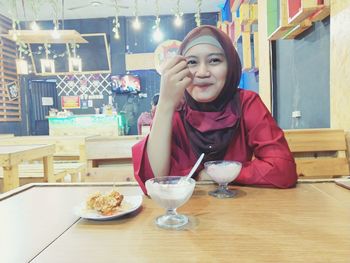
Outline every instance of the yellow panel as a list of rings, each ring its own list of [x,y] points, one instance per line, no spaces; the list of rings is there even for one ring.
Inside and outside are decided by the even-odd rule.
[[[252,68],[251,55],[251,49],[250,36],[250,32],[242,32],[242,37],[243,55],[243,70],[248,70]]]
[[[125,57],[126,69],[127,71],[132,70],[138,70],[155,69],[154,54],[155,53],[142,53],[138,54],[126,54]]]
[[[346,130],[350,130],[350,88],[349,90],[350,76],[349,72],[350,64],[350,36],[349,32],[350,24],[350,0],[334,0],[331,2],[330,31],[330,41],[331,45],[330,50],[330,94],[331,116],[331,128],[341,128]]]
[[[258,32],[254,32],[253,34],[254,44],[254,68],[257,69],[259,68],[259,34]]]
[[[258,19],[258,4],[254,4],[250,5],[250,18],[252,21],[252,23],[257,23]]]
[[[263,65],[259,67],[259,94],[267,108],[271,111],[271,87],[270,64],[270,52],[269,54],[270,46],[270,41],[268,40],[267,21],[267,0],[259,0],[258,5],[259,3],[258,14],[258,21],[259,43],[259,61],[262,61]]]
[[[238,42],[238,40],[241,36],[241,20],[240,18],[236,18],[234,21],[235,25],[234,23],[235,27],[235,42]]]

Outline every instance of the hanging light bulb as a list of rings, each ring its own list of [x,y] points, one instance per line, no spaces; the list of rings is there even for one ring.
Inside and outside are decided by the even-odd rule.
[[[54,29],[51,34],[54,39],[59,39],[60,38],[60,34],[56,26],[55,25]]]
[[[139,21],[138,17],[135,17],[134,21],[133,22],[133,27],[135,30],[139,30],[141,27],[140,21]]]
[[[16,31],[14,31],[12,35],[13,42],[14,40],[16,42],[18,39],[18,35]]]
[[[119,7],[118,2],[119,1],[115,0],[114,3],[116,13],[115,18],[113,21],[114,25],[113,29],[112,30],[114,33],[114,38],[116,39],[120,39],[120,35],[119,30],[120,26],[119,19]]]
[[[141,24],[138,17],[138,0],[134,0],[134,4],[135,8],[134,13],[135,18],[133,22],[133,27],[135,30],[139,30],[141,28]]]
[[[31,24],[31,28],[33,31],[37,31],[41,29],[40,28],[36,21],[34,20]]]
[[[183,23],[183,21],[181,17],[177,15],[175,15],[174,24],[176,27],[180,27]]]
[[[202,0],[196,0],[197,7],[197,11],[194,16],[195,16],[195,21],[198,28],[201,24],[201,8]]]
[[[177,3],[175,13],[174,25],[177,27],[180,27],[183,23],[182,18],[183,14],[184,13],[180,11],[180,0],[177,0]]]
[[[156,28],[153,34],[153,38],[156,42],[160,42],[163,38],[163,34],[159,28],[160,27]]]
[[[118,30],[116,30],[114,36],[115,39],[120,39],[120,35]]]
[[[160,29],[160,25],[159,8],[159,4],[158,0],[156,0],[156,16],[155,25],[153,27],[154,29],[153,38],[156,42],[160,42],[163,38],[163,34]]]

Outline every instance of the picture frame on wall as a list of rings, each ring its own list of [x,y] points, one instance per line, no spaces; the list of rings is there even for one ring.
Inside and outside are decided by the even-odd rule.
[[[18,99],[19,95],[19,90],[18,81],[12,81],[14,82],[10,82],[6,84],[6,88],[9,100],[13,101],[14,100]]]

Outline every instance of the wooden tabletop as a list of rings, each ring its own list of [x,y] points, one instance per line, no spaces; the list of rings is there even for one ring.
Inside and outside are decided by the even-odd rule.
[[[43,157],[44,156],[52,155],[55,151],[54,145],[46,144],[42,144],[20,145],[2,145],[0,140],[0,166],[8,166],[20,163],[27,160],[31,160]]]
[[[296,188],[284,190],[247,187],[236,187],[239,191],[238,197],[231,199],[216,199],[206,193],[216,186],[197,184],[194,194],[187,204],[177,211],[190,216],[190,224],[180,231],[163,230],[154,225],[154,219],[165,211],[146,196],[143,200],[142,208],[133,214],[117,220],[101,222],[79,219],[72,214],[73,207],[83,200],[87,193],[97,189],[109,189],[110,187],[75,186],[35,187],[0,201],[0,219],[6,218],[8,227],[0,226],[0,252],[5,262],[19,262],[13,260],[15,250],[28,255],[20,259],[34,258],[32,262],[78,262],[82,259],[86,262],[349,262],[350,254],[350,191],[332,183],[322,183],[312,184],[299,184]],[[139,187],[118,186],[118,191],[127,194],[139,193]],[[35,235],[35,242],[29,242]],[[18,240],[11,243],[7,240]],[[28,205],[32,207],[31,212]]]

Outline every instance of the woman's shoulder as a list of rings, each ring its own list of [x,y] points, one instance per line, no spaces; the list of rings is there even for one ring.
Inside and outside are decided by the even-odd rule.
[[[241,89],[238,89],[238,90],[240,94],[241,101],[243,101],[251,99],[258,98],[259,96],[259,94],[254,91]]]

